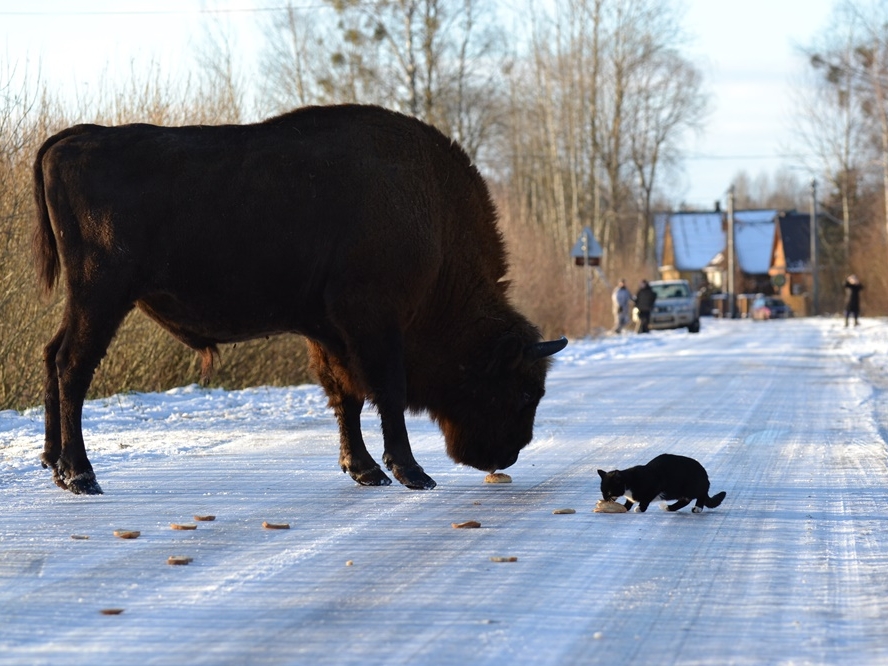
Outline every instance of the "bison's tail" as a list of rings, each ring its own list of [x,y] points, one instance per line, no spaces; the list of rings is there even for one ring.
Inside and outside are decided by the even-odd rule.
[[[37,218],[33,240],[33,247],[39,283],[46,294],[51,293],[59,279],[61,265],[57,240],[53,232],[47,198],[43,161],[46,154],[55,144],[71,135],[78,134],[84,132],[84,126],[75,126],[50,137],[40,148],[35,159],[33,170],[34,174],[34,190]]]
[[[50,294],[57,283],[60,271],[60,261],[57,243],[52,227],[46,197],[43,166],[43,159],[45,154],[63,135],[57,134],[45,142],[38,151],[33,168],[35,205],[37,217],[33,240],[33,248],[39,284],[46,295]]]

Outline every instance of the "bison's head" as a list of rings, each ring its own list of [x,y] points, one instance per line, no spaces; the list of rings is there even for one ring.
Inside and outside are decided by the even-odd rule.
[[[461,367],[458,393],[445,408],[435,415],[444,435],[448,454],[454,461],[488,472],[507,468],[517,461],[519,453],[532,439],[536,409],[545,392],[545,379],[550,363],[549,356],[563,349],[567,342],[566,338],[543,342],[527,342],[517,335],[508,334],[497,341],[492,349],[474,363],[474,367]]]

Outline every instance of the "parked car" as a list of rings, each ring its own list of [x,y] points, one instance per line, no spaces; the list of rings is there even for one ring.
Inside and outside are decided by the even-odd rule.
[[[762,320],[793,317],[793,311],[781,298],[759,294],[754,300],[751,309],[751,315],[754,320]]]
[[[687,280],[661,280],[649,282],[657,297],[651,314],[650,329],[655,330],[673,329],[687,327],[689,332],[696,333],[700,330],[699,298],[691,289]],[[637,308],[633,308],[633,321],[638,322],[638,315]]]

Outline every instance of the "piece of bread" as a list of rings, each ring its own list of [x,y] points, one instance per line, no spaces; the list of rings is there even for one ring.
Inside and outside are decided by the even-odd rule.
[[[500,483],[512,483],[512,477],[504,473],[498,472],[496,473],[491,473],[486,475],[484,482],[493,484]]]
[[[137,538],[141,535],[141,531],[116,530],[112,533],[117,537],[123,539],[133,539]]]
[[[599,500],[596,505],[594,512],[603,513],[624,513],[629,510],[624,505],[611,501]]]
[[[193,558],[184,556],[170,556],[167,561],[168,564],[173,565],[185,565],[190,564],[193,560]]]
[[[452,523],[452,527],[457,529],[472,528],[479,528],[482,526],[479,522],[472,520],[464,522],[458,523]]]

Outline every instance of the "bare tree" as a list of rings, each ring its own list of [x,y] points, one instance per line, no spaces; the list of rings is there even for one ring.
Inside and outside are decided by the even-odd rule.
[[[760,172],[753,178],[744,170],[738,171],[732,180],[733,197],[736,210],[761,208],[762,209],[789,210],[793,209],[806,210],[810,200],[810,183],[801,181],[797,173],[787,167],[782,167],[771,175],[764,171]]]
[[[289,3],[282,11],[273,13],[264,31],[268,36],[260,67],[263,76],[262,87],[263,95],[276,110],[281,111],[313,103],[319,98],[316,76],[320,68],[318,54],[325,52],[317,23],[308,11],[298,9]]]
[[[802,136],[822,159],[824,171],[840,192],[847,235],[851,212],[851,198],[858,185],[857,180],[869,157],[866,150],[866,140],[860,131],[868,132],[875,140],[869,143],[878,147],[876,160],[880,167],[884,204],[884,223],[888,231],[888,21],[888,4],[883,0],[867,3],[847,0],[839,5],[826,37],[808,51],[812,68],[821,75],[815,97],[806,105],[808,132]]]
[[[198,66],[201,73],[201,77],[199,94],[203,99],[202,107],[218,122],[238,123],[244,119],[245,86],[237,64],[237,43],[230,26],[216,16],[205,24],[205,33],[196,53]]]
[[[817,173],[834,189],[840,202],[843,227],[843,245],[846,262],[850,252],[851,223],[857,193],[867,170],[865,164],[879,158],[871,149],[869,140],[872,124],[867,112],[866,96],[862,95],[853,69],[840,66],[841,62],[854,62],[854,52],[861,38],[857,19],[853,11],[840,7],[835,12],[835,19],[814,46],[804,50],[812,67],[796,95],[800,122],[795,125],[796,138],[815,156],[815,163],[808,165],[812,172]]]
[[[629,137],[631,158],[637,175],[641,198],[640,209],[641,217],[636,242],[637,258],[640,263],[646,259],[650,250],[652,200],[659,170],[664,165],[675,164],[680,155],[679,143],[689,130],[699,129],[707,111],[707,99],[702,93],[702,74],[674,49],[667,48],[655,57],[649,67],[643,69],[635,84],[629,103],[630,126]]]
[[[505,60],[504,35],[496,26],[493,0],[326,0],[324,7],[305,10],[290,5],[266,26],[269,45],[263,59],[266,95],[280,109],[313,102],[329,103],[352,102],[380,104],[422,118],[460,142],[472,158],[477,158],[495,128],[496,104],[501,97],[501,68]]]
[[[576,234],[581,226],[590,225],[606,250],[606,263],[617,254],[629,255],[637,263],[647,255],[648,216],[660,170],[677,160],[680,135],[701,123],[705,109],[700,73],[680,55],[682,33],[674,6],[652,0],[574,0],[556,4],[553,14],[536,13],[529,68],[515,70],[511,103],[522,106],[510,114],[516,134],[512,154],[522,162],[512,170],[521,186],[516,195],[528,197],[530,215],[551,227],[553,235]],[[542,174],[546,183],[531,183]]]

